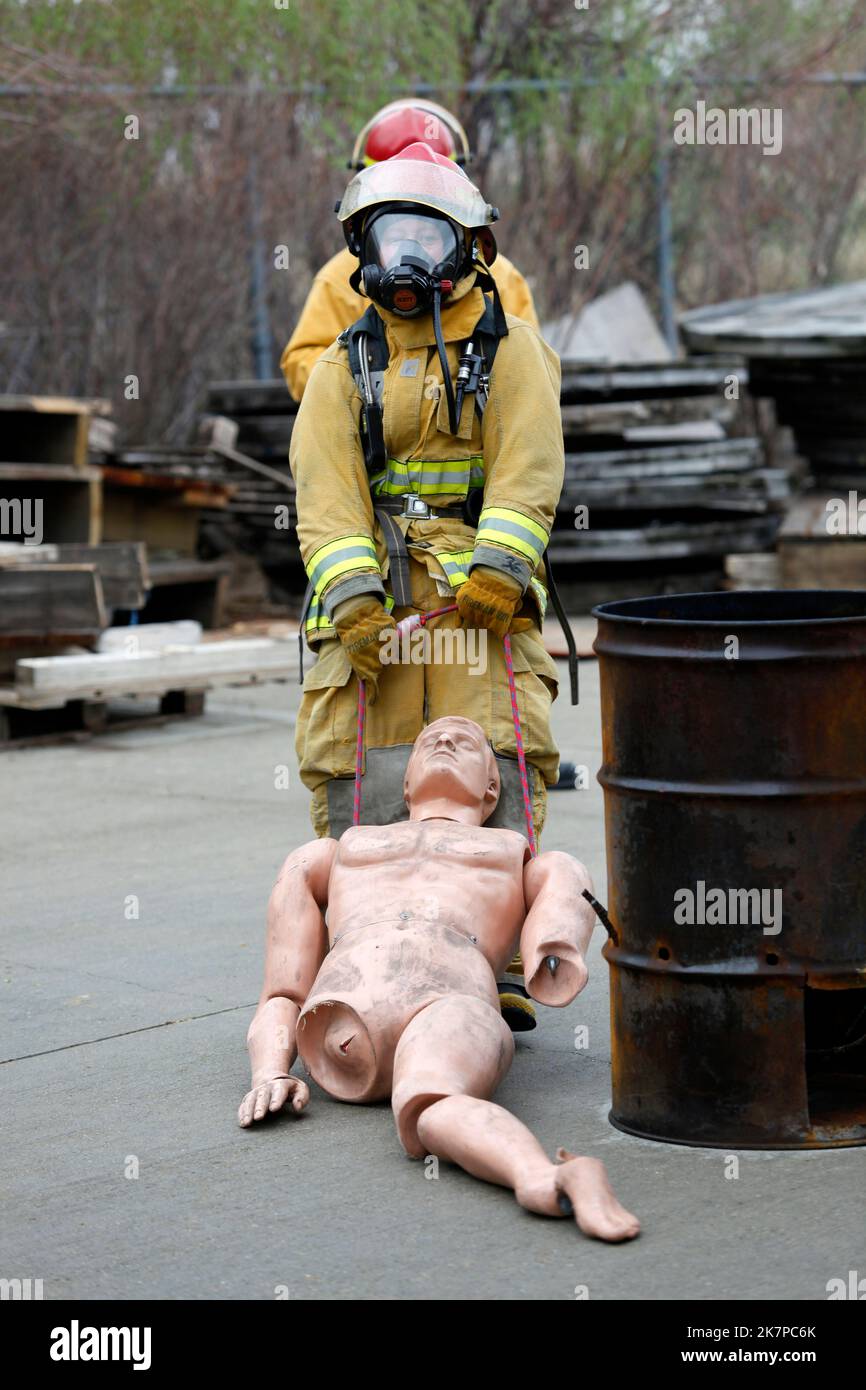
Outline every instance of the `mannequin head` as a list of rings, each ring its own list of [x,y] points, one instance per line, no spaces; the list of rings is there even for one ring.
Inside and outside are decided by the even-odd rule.
[[[500,777],[495,757],[484,732],[476,722],[460,716],[446,716],[428,725],[417,737],[407,767],[404,783],[404,796],[412,819],[446,818],[481,825],[495,809],[500,794]]]

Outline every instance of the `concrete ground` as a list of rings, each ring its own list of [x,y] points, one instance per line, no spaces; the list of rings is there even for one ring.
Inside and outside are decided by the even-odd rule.
[[[0,1277],[43,1278],[45,1298],[272,1299],[374,1299],[825,1299],[827,1280],[866,1270],[863,1148],[819,1153],[741,1153],[738,1180],[727,1178],[725,1153],[650,1143],[625,1136],[610,1127],[608,985],[599,927],[590,952],[590,985],[566,1011],[542,1010],[538,1031],[524,1038],[498,1099],[531,1125],[551,1154],[558,1144],[603,1158],[621,1199],[642,1219],[644,1234],[630,1247],[607,1247],[583,1238],[570,1221],[536,1218],[519,1209],[510,1195],[442,1163],[436,1181],[400,1149],[388,1108],[341,1106],[316,1089],[303,1117],[281,1117],[250,1133],[236,1127],[236,1108],[249,1083],[244,1038],[261,982],[264,904],[286,851],[310,837],[305,791],[295,777],[291,723],[300,693],[294,684],[216,693],[203,720],[105,736],[87,744],[0,753],[0,862],[2,869],[3,1204]],[[593,777],[600,763],[597,667],[583,662],[579,709],[568,706],[566,675],[554,722],[563,753],[592,770],[590,789],[552,795],[544,848],[567,849],[585,860],[605,898],[602,795]],[[292,770],[289,790],[274,786],[281,764]],[[588,1027],[588,1048],[574,1048],[578,1025]]]

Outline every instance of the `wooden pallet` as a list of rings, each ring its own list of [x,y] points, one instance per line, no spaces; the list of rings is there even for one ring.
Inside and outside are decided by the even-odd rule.
[[[20,659],[15,666],[14,683],[0,687],[0,739],[9,739],[16,725],[33,724],[30,714],[66,712],[65,721],[92,733],[106,727],[110,700],[127,697],[158,697],[161,715],[190,715],[203,713],[205,692],[227,686],[247,686],[297,678],[297,646],[295,640],[239,639],[165,648],[158,651],[92,653]],[[135,628],[129,630],[134,641]]]
[[[48,746],[59,743],[88,740],[100,734],[156,727],[176,719],[200,717],[205,713],[205,692],[178,690],[168,692],[160,698],[156,711],[143,708],[132,714],[127,707],[121,711],[117,705],[108,702],[70,701],[62,707],[36,710],[20,707],[0,707],[0,749]]]

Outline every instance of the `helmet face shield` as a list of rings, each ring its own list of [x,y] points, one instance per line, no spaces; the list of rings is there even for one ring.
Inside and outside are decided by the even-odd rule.
[[[405,316],[414,316],[432,307],[437,323],[441,296],[449,294],[474,263],[475,233],[498,219],[498,212],[452,161],[421,142],[408,146],[400,154],[362,171],[352,179],[337,210],[350,252],[360,260],[359,270],[349,279],[355,289],[363,278],[364,293],[382,307]]]
[[[464,228],[470,229],[494,222],[498,214],[453,161],[443,159],[441,164],[407,156],[403,155],[371,166],[355,176],[348,185],[338,210],[338,218],[344,223],[360,212],[388,202],[414,202],[431,211],[438,212]],[[424,146],[411,147],[424,150]]]
[[[384,212],[374,217],[364,233],[362,264],[376,265],[384,272],[399,265],[412,265],[431,274],[455,275],[461,260],[461,249],[454,226],[444,218],[429,215],[420,207],[417,211],[402,211]]]

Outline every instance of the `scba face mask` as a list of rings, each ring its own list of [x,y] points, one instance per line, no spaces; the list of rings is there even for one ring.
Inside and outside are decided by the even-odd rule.
[[[364,230],[361,262],[364,286],[367,295],[382,307],[409,319],[430,310],[438,294],[450,292],[460,275],[466,255],[462,232],[448,218],[409,209],[383,212],[374,215]]]

